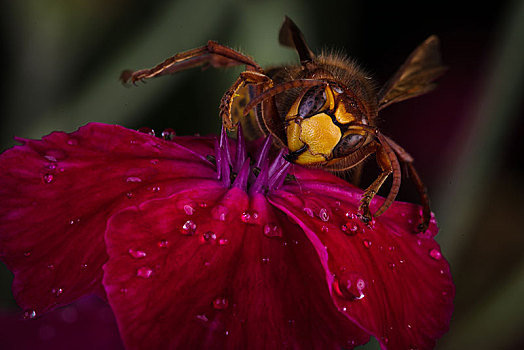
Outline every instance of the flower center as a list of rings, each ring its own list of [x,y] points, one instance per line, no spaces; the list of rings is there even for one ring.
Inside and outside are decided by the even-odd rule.
[[[230,140],[227,135],[224,127],[219,138],[215,142],[215,156],[207,158],[216,165],[217,171],[217,177],[226,187],[236,187],[249,192],[250,196],[257,193],[265,193],[269,191],[278,189],[287,180],[293,180],[293,177],[288,174],[290,163],[283,158],[284,150],[281,150],[274,159],[270,159],[269,153],[272,141],[271,135],[266,137],[262,146],[253,157],[248,154],[245,139],[243,135],[241,126],[238,126],[236,145],[230,145]]]

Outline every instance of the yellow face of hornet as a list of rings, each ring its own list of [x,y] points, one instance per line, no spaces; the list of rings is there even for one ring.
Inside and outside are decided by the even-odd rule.
[[[286,117],[286,133],[289,151],[299,153],[294,162],[298,164],[309,165],[324,163],[330,160],[346,156],[360,146],[365,140],[365,132],[356,125],[352,126],[351,122],[362,122],[349,112],[348,103],[343,97],[343,90],[336,86],[322,85],[305,90],[297,99],[291,107]]]

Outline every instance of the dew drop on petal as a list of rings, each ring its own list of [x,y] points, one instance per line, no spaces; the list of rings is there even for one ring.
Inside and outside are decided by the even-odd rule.
[[[151,277],[153,273],[153,271],[151,268],[147,267],[144,266],[137,269],[137,276],[142,278],[146,278],[146,279]]]
[[[73,146],[77,146],[78,144],[78,140],[74,138],[70,138],[67,142],[68,145]]]
[[[183,209],[187,216],[188,215],[193,215],[195,211],[195,207],[194,209],[191,205],[187,204],[183,206]]]
[[[67,158],[67,156],[66,152],[61,149],[55,149],[53,150],[47,150],[44,156],[48,161],[52,162],[56,162],[63,159]]]
[[[434,248],[429,251],[429,255],[432,259],[436,260],[440,260],[442,257],[441,253],[436,249]]]
[[[388,267],[393,270],[394,269],[396,268],[396,264],[394,263],[388,263]]]
[[[161,136],[162,134],[162,138],[169,141],[174,139],[176,135],[175,130],[171,128],[167,128],[163,130]]]
[[[197,226],[192,220],[188,220],[182,225],[181,232],[182,234],[187,235],[192,235],[195,233]]]
[[[216,239],[216,234],[212,231],[208,231],[204,233],[203,233],[202,237],[204,241],[208,242],[217,240]]]
[[[323,221],[325,222],[329,221],[330,218],[328,210],[325,208],[321,208],[319,212],[319,218]]]
[[[269,258],[265,257],[266,258],[262,258],[262,262],[265,263],[267,263],[271,260]]]
[[[45,174],[42,176],[42,180],[45,184],[49,184],[52,183],[54,179],[54,175],[52,174]]]
[[[131,177],[127,177],[126,180],[127,183],[137,183],[142,182],[142,179],[139,177],[133,176],[129,176]]]
[[[146,257],[146,252],[139,250],[135,250],[137,249],[130,248],[128,251],[128,252],[132,257],[137,259]]]
[[[212,208],[211,214],[214,220],[224,221],[226,220],[226,216],[228,213],[228,208],[222,205],[218,205]]]
[[[55,268],[54,264],[48,264],[47,267],[49,270],[54,270]]]
[[[228,299],[224,297],[217,297],[213,302],[213,307],[218,310],[223,310],[227,308],[229,303]]]
[[[346,222],[346,223],[341,225],[341,230],[346,234],[350,236],[353,236],[357,234],[358,232],[359,226],[354,223],[353,223],[350,221]]]
[[[266,223],[263,227],[263,232],[265,236],[270,237],[282,237],[282,232],[281,227],[273,223]]]
[[[132,192],[127,192],[126,195],[126,197],[130,199],[134,197],[134,193]]]
[[[205,208],[207,207],[207,203],[205,202],[200,202],[198,205],[200,206],[198,207]]]
[[[72,225],[76,224],[80,222],[80,218],[75,218],[77,219],[71,219],[69,222],[70,225]]]
[[[219,239],[219,244],[221,245],[225,245],[229,244],[229,240],[225,238],[221,238],[223,239]]]
[[[204,314],[200,314],[202,315],[196,315],[196,318],[204,322],[208,322],[209,321],[206,315]]]
[[[50,291],[57,297],[58,297],[63,293],[63,289],[61,288],[54,288]]]
[[[34,310],[27,310],[25,311],[24,312],[24,319],[34,319],[36,316],[36,311]]]
[[[258,212],[257,212],[253,210],[245,210],[247,211],[243,211],[241,215],[241,221],[248,224],[257,224],[259,215]]]
[[[155,165],[156,165],[160,162],[159,161],[158,159],[151,159],[150,162],[150,164]]]
[[[160,191],[160,187],[158,186],[153,186],[151,189],[152,192],[158,192]]]
[[[155,132],[152,128],[148,127],[141,127],[136,131],[143,133],[153,136],[155,136]]]
[[[342,273],[340,277],[335,277],[333,284],[333,288],[336,294],[340,297],[351,301],[363,299],[365,295],[363,291],[366,286],[365,280],[358,275],[359,274],[348,272],[350,273]]]
[[[167,240],[161,240],[157,243],[158,247],[163,248],[167,248],[169,243]]]
[[[364,247],[368,249],[372,246],[372,241],[367,239],[364,239],[363,242]]]
[[[308,207],[304,207],[303,210],[305,214],[311,217],[314,217],[314,214],[312,209]]]
[[[31,252],[29,251],[27,251],[22,254],[26,257],[29,257],[31,254]]]

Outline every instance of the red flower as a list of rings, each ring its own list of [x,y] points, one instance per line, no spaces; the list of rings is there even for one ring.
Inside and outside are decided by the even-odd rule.
[[[358,218],[357,209],[362,191],[324,171],[307,169],[287,163],[280,155],[268,156],[270,141],[246,146],[240,133],[238,142],[222,137],[176,137],[170,141],[116,126],[90,124],[71,134],[55,132],[39,141],[27,140],[0,155],[0,257],[15,274],[13,292],[26,317],[32,318],[57,306],[68,304],[86,294],[105,295],[115,315],[126,348],[228,349],[331,348],[350,348],[368,341],[370,335],[375,336],[385,349],[430,348],[448,328],[454,292],[448,265],[433,238],[438,231],[434,219],[426,233],[414,233],[420,207],[405,203],[394,203],[384,214],[367,225]],[[372,205],[380,206],[380,197]]]

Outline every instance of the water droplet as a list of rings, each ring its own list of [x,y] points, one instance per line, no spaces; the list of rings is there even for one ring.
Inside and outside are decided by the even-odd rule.
[[[253,210],[247,210],[243,212],[242,211],[241,218],[242,222],[249,224],[257,224],[259,215],[257,214],[259,213]]]
[[[142,182],[142,179],[139,177],[133,176],[129,176],[131,177],[127,177],[126,180],[127,183],[137,183]]]
[[[153,186],[151,189],[152,192],[158,192],[160,191],[160,187],[158,186]]]
[[[266,223],[263,228],[263,232],[265,236],[270,237],[282,237],[282,232],[281,228],[277,225],[273,223]]]
[[[327,233],[329,231],[329,227],[325,225],[322,225],[321,230],[321,232]]]
[[[269,258],[265,257],[266,258],[262,258],[262,262],[265,263],[267,263],[271,260]]]
[[[61,288],[54,288],[50,291],[57,297],[58,297],[63,293],[63,289]]]
[[[55,165],[57,164],[50,163],[45,166],[45,167],[50,170],[55,170],[57,166]]]
[[[54,179],[54,175],[52,174],[46,174],[42,176],[42,181],[46,184],[50,184]]]
[[[71,219],[69,222],[70,225],[72,225],[76,224],[80,222],[80,218],[75,218],[77,219]]]
[[[389,246],[388,249],[390,251],[394,251],[395,249],[395,247],[393,246]]]
[[[195,207],[194,209],[191,205],[187,204],[183,206],[183,209],[187,216],[188,215],[193,215],[195,211]]]
[[[388,263],[388,267],[391,269],[395,269],[396,268],[396,264],[394,263]]]
[[[342,225],[341,226],[341,230],[346,234],[350,236],[353,236],[357,234],[359,229],[358,225],[350,221],[349,221]]]
[[[152,276],[153,272],[153,271],[151,268],[147,267],[144,266],[137,269],[137,276],[143,278],[149,278]]]
[[[66,154],[63,150],[57,149],[53,150],[49,150],[45,152],[44,158],[51,162],[56,162],[65,158],[66,158]]]
[[[195,233],[197,226],[192,220],[188,220],[182,225],[181,232],[182,234],[187,235],[192,235]]]
[[[169,141],[174,139],[176,135],[175,130],[174,130],[171,128],[167,128],[162,131],[162,138]]]
[[[353,219],[358,219],[358,215],[355,214],[355,213],[351,211],[347,211],[345,214],[345,215],[348,219],[355,220]]]
[[[167,240],[161,240],[157,243],[158,247],[163,248],[167,248],[169,243]]]
[[[408,329],[412,329],[412,325],[408,323],[407,326]]]
[[[325,222],[329,221],[330,218],[328,210],[325,208],[321,208],[319,212],[319,218],[323,221]]]
[[[126,294],[128,291],[128,289],[124,287],[122,287],[121,289],[120,287],[120,291],[122,294]]]
[[[158,159],[151,159],[150,162],[150,164],[155,165],[156,165],[160,162],[159,161]]]
[[[77,146],[78,144],[78,140],[73,138],[72,138],[68,140],[67,143],[68,145],[73,146]]]
[[[204,314],[200,315],[196,315],[196,318],[204,322],[208,322],[208,319],[206,315]]]
[[[363,242],[364,247],[368,249],[372,246],[372,241],[368,240],[369,239],[364,239]]]
[[[225,238],[221,238],[219,241],[220,246],[221,245],[225,245],[229,244],[229,240]]]
[[[25,311],[24,312],[24,319],[34,319],[36,316],[36,311],[34,310],[27,310]]]
[[[217,297],[213,302],[213,307],[218,310],[223,310],[227,308],[229,303],[227,298],[223,297]]]
[[[130,248],[128,251],[128,252],[132,257],[137,259],[146,257],[146,252],[139,250],[135,250],[137,249]]]
[[[442,256],[439,250],[435,248],[429,251],[429,255],[432,259],[436,260],[440,260],[442,257]]]
[[[29,251],[27,251],[22,254],[26,257],[29,257],[31,254],[31,252]]]
[[[206,231],[202,236],[203,240],[207,242],[211,241],[215,241],[216,239],[216,235],[215,233],[211,231]]]
[[[55,268],[54,264],[48,264],[47,267],[49,270],[54,270]]]
[[[207,207],[207,203],[205,202],[200,202],[198,205],[200,206],[198,207],[205,208]]]
[[[312,209],[308,207],[304,207],[303,210],[305,214],[311,217],[314,217],[314,214]]]
[[[211,212],[213,219],[221,221],[225,221],[226,219],[226,217],[229,211],[228,208],[222,205],[218,205],[214,207]]]
[[[127,192],[126,195],[126,197],[130,199],[134,197],[134,193],[132,192]]]
[[[87,271],[88,264],[86,263],[84,263],[80,265],[81,270],[85,271],[86,269]]]
[[[340,277],[335,277],[333,284],[333,288],[335,292],[338,296],[351,301],[363,299],[365,295],[363,291],[366,287],[366,284],[363,278],[361,278],[358,274],[350,272],[343,272]]]
[[[136,131],[143,133],[153,136],[155,136],[155,132],[152,128],[146,127],[141,127]]]

